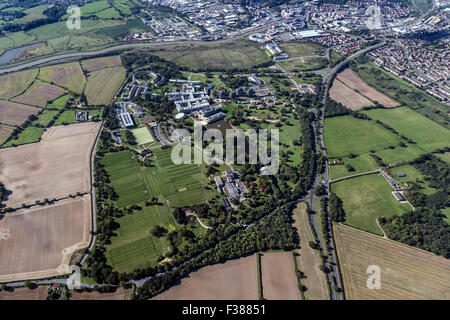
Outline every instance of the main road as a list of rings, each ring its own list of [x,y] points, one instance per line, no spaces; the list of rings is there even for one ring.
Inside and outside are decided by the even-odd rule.
[[[129,42],[111,46],[106,48],[90,51],[85,51],[66,53],[56,54],[49,56],[40,58],[30,61],[19,62],[14,64],[6,64],[0,67],[0,74],[2,74],[19,71],[25,69],[42,65],[61,60],[74,60],[80,58],[105,54],[116,51],[121,51],[129,49],[150,48],[154,48],[174,45],[187,44],[201,44],[206,45],[230,43],[238,39],[260,31],[265,30],[270,26],[270,22],[257,27],[247,28],[229,38],[221,40],[212,41],[190,40],[164,41],[151,41]]]

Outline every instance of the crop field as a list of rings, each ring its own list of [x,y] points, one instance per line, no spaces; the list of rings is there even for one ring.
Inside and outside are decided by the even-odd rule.
[[[264,51],[260,47],[244,42],[237,43],[223,46],[211,46],[191,47],[172,49],[150,51],[150,53],[170,61],[194,71],[210,69],[214,70],[219,69],[228,70],[236,68],[241,69],[247,69],[260,64],[270,61],[270,59]]]
[[[379,120],[395,129],[399,133],[404,135],[415,142],[421,148],[427,151],[433,151],[439,148],[450,146],[450,130],[440,125],[416,112],[406,107],[401,107],[390,110],[380,109],[376,109],[365,111],[363,112],[372,118]]]
[[[106,155],[102,161],[111,178],[111,183],[119,196],[116,204],[120,207],[124,207],[136,203],[144,201],[154,196],[163,197],[168,200],[171,206],[178,207],[200,203],[206,201],[211,197],[213,192],[204,189],[205,179],[202,174],[202,168],[196,164],[182,165],[174,165],[171,160],[171,149],[154,149],[153,151],[155,162],[153,167],[140,167],[136,160],[131,153],[125,151]]]
[[[293,216],[294,221],[293,225],[297,230],[300,241],[300,249],[294,251],[299,254],[296,257],[299,270],[303,272],[306,277],[302,279],[302,283],[307,289],[304,293],[307,300],[329,300],[327,280],[324,273],[319,268],[321,261],[319,251],[312,249],[309,245],[309,241],[315,241],[315,238],[310,227],[308,214],[306,213],[307,205],[305,202],[301,202],[294,211]]]
[[[3,203],[7,206],[15,208],[20,207],[22,203],[34,204],[36,200],[40,200],[66,197],[70,194],[74,195],[78,192],[86,192],[90,190],[89,167],[89,155],[101,123],[89,122],[67,126],[59,126],[48,129],[43,135],[40,142],[2,150],[0,154],[0,175],[6,188],[12,192]]]
[[[33,126],[29,126],[19,133],[17,138],[15,139],[10,140],[2,145],[2,148],[6,147],[15,146],[37,142],[39,141],[45,130],[44,128],[40,128]]]
[[[40,79],[45,81],[54,83],[58,85],[76,93],[80,93],[83,91],[84,87],[86,81],[82,70],[80,64],[77,62],[73,62],[71,63],[61,64],[45,67],[40,69],[39,78]]]
[[[101,293],[97,291],[84,291],[79,293],[74,291],[75,292],[71,292],[70,300],[129,300],[131,296],[132,291],[131,287],[130,289],[126,289],[122,287],[116,289],[116,291],[109,293]]]
[[[374,104],[368,99],[354,90],[349,87],[338,79],[335,79],[331,88],[330,89],[329,94],[331,99],[342,104],[346,107],[354,111],[362,109],[364,107],[373,106]]]
[[[84,60],[81,61],[82,68],[89,72],[101,69],[107,67],[121,66],[121,59],[119,55],[114,55],[116,56],[109,56],[103,57]]]
[[[0,100],[0,123],[17,126],[21,125],[24,121],[28,119],[29,116],[37,114],[41,110],[38,108],[29,106],[15,103],[8,101]]]
[[[171,214],[171,211],[166,205],[158,206],[144,207],[142,211],[137,211],[130,215],[127,215],[116,220],[116,222],[120,224],[120,228],[116,230],[117,236],[111,238],[111,244],[107,246],[106,256],[108,261],[113,268],[120,272],[130,272],[135,269],[148,267],[156,265],[158,257],[162,254],[169,248],[169,242],[163,238],[157,238],[150,234],[153,227],[157,225],[163,226],[170,231],[177,229],[176,223]]]
[[[288,42],[286,43],[281,43],[280,46],[290,57],[295,57],[306,56],[319,55],[323,54],[324,49],[321,45],[314,43],[308,43],[292,42]]]
[[[32,290],[31,290],[27,288],[14,288],[14,291],[6,291],[4,290],[0,291],[0,300],[46,300],[47,294],[47,286],[39,286],[39,287]]]
[[[330,169],[331,179],[336,179],[356,174],[372,171],[377,169],[380,167],[368,153],[364,153],[359,155],[355,158],[351,158],[345,157],[341,159],[345,164],[334,165],[330,165]],[[351,165],[354,169],[354,171],[348,171],[345,165]]]
[[[392,189],[382,176],[378,174],[372,174],[340,181],[332,184],[330,189],[342,199],[345,212],[345,223],[351,226],[380,235],[382,235],[382,231],[378,226],[376,222],[377,218],[381,216],[390,216],[396,214],[400,214],[412,210],[408,204],[401,204],[396,200],[392,194]]]
[[[32,70],[27,70],[0,76],[0,97],[3,98],[8,99],[18,95],[25,91],[34,81],[38,74],[38,69],[30,69]]]
[[[295,267],[292,254],[291,252],[274,252],[270,253],[265,253],[261,255],[262,290],[264,299],[271,300],[302,300],[297,281],[297,277],[295,273]]]
[[[67,273],[71,254],[77,250],[86,247],[89,243],[91,223],[90,212],[90,196],[73,198],[59,201],[55,204],[46,206],[37,206],[10,214],[0,221],[0,230],[2,234],[0,241],[0,248],[2,255],[0,262],[0,282],[49,277]]]
[[[142,127],[137,129],[132,130],[133,135],[136,137],[136,140],[139,146],[140,145],[151,143],[155,141],[148,128],[146,127]]]
[[[125,70],[121,67],[112,67],[91,72],[88,76],[87,84],[85,90],[85,94],[87,98],[89,104],[94,105],[108,105],[111,101],[114,95],[120,87],[125,79],[126,74]]]
[[[403,105],[407,106],[426,116],[449,129],[450,129],[450,124],[447,120],[448,108],[442,103],[419,89],[413,85],[383,70],[372,63],[366,63],[355,66],[355,71],[362,80],[375,89]]]
[[[192,273],[187,277],[182,279],[180,284],[172,287],[166,291],[154,297],[155,300],[251,300],[258,300],[258,292],[257,269],[256,256],[252,255],[235,260],[231,260],[223,263],[205,267],[198,270]]]
[[[14,128],[9,126],[3,125],[0,124],[0,144],[2,144],[9,136],[13,130]]]
[[[392,99],[371,87],[360,78],[349,68],[347,68],[338,74],[337,77],[343,83],[361,95],[369,99],[373,102],[377,102],[386,107],[395,107],[400,105]]]
[[[30,105],[44,107],[50,101],[52,101],[57,98],[64,94],[66,92],[62,88],[37,80],[36,80],[30,88],[25,91],[22,95],[18,96],[13,99],[16,102],[22,103]]]
[[[445,258],[408,246],[347,227],[339,225],[334,225],[334,233],[343,280],[346,298],[352,300],[416,300],[420,299],[433,300],[450,300],[450,262]],[[380,266],[380,279],[381,289],[368,289],[366,283],[370,275],[366,272],[369,265]]]
[[[329,157],[338,157],[345,156],[351,153],[357,154],[366,152],[370,150],[378,150],[392,145],[396,145],[401,141],[398,137],[386,129],[376,124],[375,122],[366,120],[358,119],[351,116],[340,116],[325,119],[324,137]]]
[[[66,94],[52,101],[51,103],[47,104],[45,108],[48,109],[63,109],[66,107],[66,103],[73,97],[69,94]]]

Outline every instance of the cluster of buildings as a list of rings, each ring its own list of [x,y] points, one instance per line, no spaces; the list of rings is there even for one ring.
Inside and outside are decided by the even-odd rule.
[[[197,40],[201,38],[202,32],[197,28],[196,28],[183,19],[179,17],[174,15],[161,17],[155,17],[153,13],[144,9],[144,14],[145,12],[150,19],[142,19],[143,23],[147,24],[154,31],[156,35],[156,39],[162,39],[169,40],[173,39],[182,40]]]
[[[383,47],[368,53],[367,56],[378,66],[400,78],[404,79],[418,87],[423,88],[427,93],[448,104],[450,103],[450,91],[448,86],[450,78],[450,50],[447,45],[440,47],[430,48],[427,42],[414,39],[398,39],[398,45]]]
[[[248,190],[244,183],[240,180],[240,176],[239,172],[231,170],[226,170],[220,175],[214,177],[214,179],[217,189],[220,194],[224,194],[228,197],[222,199],[223,204],[226,209],[232,209],[232,202],[240,202],[245,200],[244,194],[248,192]]]
[[[201,1],[191,0],[151,0],[150,3],[154,6],[165,6],[173,9],[180,13],[186,21],[200,28],[202,31],[193,32],[190,39],[205,40],[215,40],[222,39],[228,36],[239,27],[247,26],[249,16],[246,10],[238,3],[226,3],[216,0],[205,0]],[[163,26],[157,26],[158,30],[167,31]],[[175,30],[180,30],[181,24],[175,26]],[[158,36],[160,35],[157,30]]]
[[[394,190],[392,193],[396,200],[400,202],[401,203],[407,203],[407,201],[403,193],[403,187],[398,182],[393,179],[385,169],[380,170],[380,172],[382,176],[388,183],[392,188]],[[399,173],[398,176],[400,177],[405,176],[405,174]]]
[[[140,106],[134,103],[130,102],[116,102],[116,106],[115,113],[121,127],[124,128],[129,128],[134,127],[134,123],[131,115],[132,113],[134,118],[140,118],[144,116],[144,109]]]
[[[350,54],[359,50],[369,41],[375,39],[371,36],[358,37],[348,34],[341,33],[339,34],[329,34],[324,36],[311,39],[312,42],[318,43],[324,46],[332,47],[334,51],[341,55],[345,55]]]

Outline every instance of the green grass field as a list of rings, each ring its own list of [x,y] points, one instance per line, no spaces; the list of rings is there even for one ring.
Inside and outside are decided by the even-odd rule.
[[[28,127],[24,129],[20,134],[19,132],[18,138],[13,140],[10,140],[1,147],[9,147],[9,146],[25,144],[34,142],[38,142],[40,139],[45,130],[45,128],[40,128],[32,126],[28,126]]]
[[[68,100],[72,98],[73,97],[69,94],[66,94],[56,99],[50,103],[46,105],[45,109],[64,109]]]
[[[280,44],[280,47],[291,57],[310,56],[315,55],[319,55],[323,54],[324,49],[321,45],[314,43],[289,42],[285,43]]]
[[[382,158],[383,161],[387,164],[395,165],[396,164],[403,161],[410,161],[427,152],[416,145],[412,144],[407,144],[406,148],[398,146],[394,149],[386,149],[375,152],[376,155]]]
[[[111,244],[107,246],[107,251],[106,255],[109,263],[116,270],[122,272],[130,272],[137,268],[144,268],[150,266],[155,265],[158,257],[169,247],[168,241],[163,238],[158,239],[150,234],[152,227],[156,225],[164,226],[166,229],[172,231],[178,227],[171,214],[171,210],[166,206],[153,206],[145,208],[141,211],[137,211],[130,215],[127,215],[116,220],[120,224],[120,228],[116,231],[118,235],[111,239]]]
[[[377,226],[376,219],[381,216],[388,216],[396,214],[400,214],[412,210],[408,204],[399,204],[392,194],[392,189],[382,176],[378,174],[372,174],[341,181],[332,184],[330,189],[334,192],[342,199],[346,217],[345,223],[351,226],[380,235],[382,235],[381,229]]]
[[[89,104],[94,105],[106,105],[110,103],[114,95],[120,87],[125,79],[126,75],[126,71],[121,67],[110,67],[91,72],[88,76],[88,79],[85,90],[85,94],[87,98]]]
[[[32,70],[27,70],[0,76],[0,97],[3,98],[8,99],[18,95],[25,91],[34,81],[38,73],[39,69],[30,69]]]
[[[260,64],[270,61],[270,59],[262,48],[252,43],[244,41],[240,41],[236,43],[224,45],[198,46],[196,47],[192,46],[174,49],[167,49],[152,51],[150,53],[170,61],[194,71],[199,70],[206,70],[208,69],[215,70],[219,69],[228,70],[235,68],[242,69],[247,69]]]
[[[324,68],[327,66],[327,61],[323,58],[316,58],[314,57],[312,58],[283,60],[278,62],[286,71],[290,71],[294,72],[305,71],[316,70]]]
[[[363,112],[372,118],[379,120],[395,129],[396,131],[414,141],[421,148],[428,151],[433,151],[439,148],[450,146],[450,131],[442,126],[416,112],[406,107],[399,107],[401,108],[387,109],[374,109]]]
[[[379,167],[375,161],[368,153],[364,153],[355,158],[351,158],[345,157],[341,160],[345,163],[342,165],[330,165],[330,171],[331,179],[337,179],[343,177],[366,172],[372,171],[378,169]],[[344,165],[349,165],[353,167],[356,171],[348,171]]]
[[[139,146],[140,145],[151,143],[155,141],[148,128],[146,127],[142,127],[140,128],[139,128],[132,130],[133,135],[136,137],[136,140]]]
[[[86,80],[82,70],[79,62],[68,63],[55,65],[41,68],[39,74],[39,79],[49,82],[70,90],[76,93],[82,93],[86,82]]]
[[[117,236],[112,238],[112,242],[107,248],[107,260],[118,271],[128,272],[138,268],[148,267],[156,264],[156,259],[167,250],[169,243],[164,239],[159,239],[149,234],[152,227],[158,224],[171,231],[178,228],[171,214],[172,210],[169,205],[176,206],[185,206],[200,203],[211,198],[215,191],[204,190],[205,179],[198,165],[173,165],[170,158],[172,149],[154,149],[155,167],[140,167],[134,155],[128,151],[106,154],[102,161],[110,176],[111,184],[119,196],[116,203],[120,208],[133,204],[140,204],[144,209],[117,219],[120,227],[117,231]],[[155,196],[164,204],[160,206],[144,207],[144,201]],[[203,230],[193,230],[197,233]]]
[[[397,145],[400,140],[396,135],[378,125],[372,121],[357,119],[351,116],[338,116],[340,117],[325,118],[324,138],[329,157],[341,157],[353,153],[357,154],[366,152],[370,150],[378,150],[393,145]]]
[[[32,123],[37,124],[39,124],[45,127],[46,126],[47,126],[50,121],[58,114],[58,111],[56,110],[45,110],[39,115],[37,120]]]

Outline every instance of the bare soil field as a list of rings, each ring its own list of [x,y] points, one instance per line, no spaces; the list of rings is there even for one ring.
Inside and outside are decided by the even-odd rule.
[[[261,254],[262,291],[264,299],[271,300],[301,300],[301,294],[298,285],[292,253],[290,252],[276,252],[274,253],[267,253]]]
[[[332,99],[342,104],[348,108],[355,111],[364,108],[362,107],[372,106],[374,105],[371,101],[347,86],[339,80],[335,79],[331,88],[330,89],[329,94]]]
[[[121,287],[122,288],[118,288],[115,292],[109,293],[100,293],[96,291],[87,292],[87,291],[79,293],[75,291],[71,292],[70,300],[129,300],[132,292],[132,289],[125,289]]]
[[[344,284],[344,291],[347,299],[354,300],[359,299],[363,300],[402,299],[410,300],[427,299],[450,299],[450,261],[442,257],[390,240],[348,227],[337,224],[334,228],[334,232],[339,262]],[[371,265],[379,266],[381,289],[367,289],[367,280],[371,274],[367,273],[367,268]]]
[[[296,257],[299,270],[303,272],[306,278],[302,278],[302,283],[307,289],[304,293],[307,300],[329,300],[328,286],[325,274],[320,270],[321,260],[319,251],[312,249],[309,245],[309,241],[315,241],[314,236],[309,224],[308,215],[306,211],[307,207],[306,203],[301,202],[294,212],[294,226],[297,230],[300,240],[300,249],[296,250],[299,255]]]
[[[28,88],[32,84],[36,77],[38,73],[38,69],[33,69],[29,70],[22,71],[0,76],[0,97],[3,98],[8,99],[20,94]]]
[[[371,87],[355,74],[350,68],[347,68],[337,75],[337,79],[338,79],[358,93],[369,99],[373,102],[378,102],[382,105],[386,107],[395,107],[401,105],[382,93]]]
[[[47,286],[40,286],[34,289],[22,288],[16,288],[12,291],[0,291],[0,300],[45,300],[47,296]]]
[[[13,101],[30,105],[35,106],[45,107],[48,101],[52,101],[57,98],[64,94],[66,92],[62,88],[37,80],[33,84],[30,88],[26,90],[23,94],[14,98]]]
[[[91,224],[90,207],[90,195],[70,199],[61,200],[52,205],[38,206],[27,209],[20,210],[14,213],[8,213],[0,222],[0,251],[2,255],[0,262],[0,282],[14,281],[28,279],[35,279],[60,275],[66,273],[72,253],[89,245]]]
[[[4,142],[10,135],[11,133],[14,129],[13,127],[2,125],[0,125],[0,144]]]
[[[89,72],[101,69],[107,67],[117,66],[121,66],[121,59],[119,55],[115,55],[117,56],[110,56],[91,59],[81,61],[82,68]]]
[[[38,108],[25,105],[3,100],[0,100],[0,123],[11,125],[19,126],[31,115],[37,114],[41,110]]]
[[[90,191],[89,166],[91,149],[100,126],[100,122],[88,122],[64,126],[58,126],[48,129],[43,135],[40,142],[2,149],[0,151],[0,179],[5,185],[6,189],[12,192],[3,203],[6,206],[15,208],[20,207],[22,203],[34,204],[36,200],[40,200],[66,197],[70,194],[74,195],[78,192],[84,193]]]
[[[109,68],[106,68],[93,72],[88,75],[88,81],[85,90],[85,94],[87,98],[89,104],[96,105],[100,105],[102,104],[106,105],[110,103],[114,95],[120,87],[125,79],[126,75],[125,69],[121,67],[113,67]]]
[[[77,93],[81,93],[83,91],[86,80],[84,76],[82,68],[78,62],[68,63],[55,65],[46,67],[40,69],[39,75],[39,79],[55,83],[58,85]]]
[[[191,273],[188,277],[181,280],[181,283],[154,297],[155,300],[181,300],[185,299],[194,300],[258,300],[258,289],[256,255],[228,261],[224,263],[205,267],[195,272]]]

